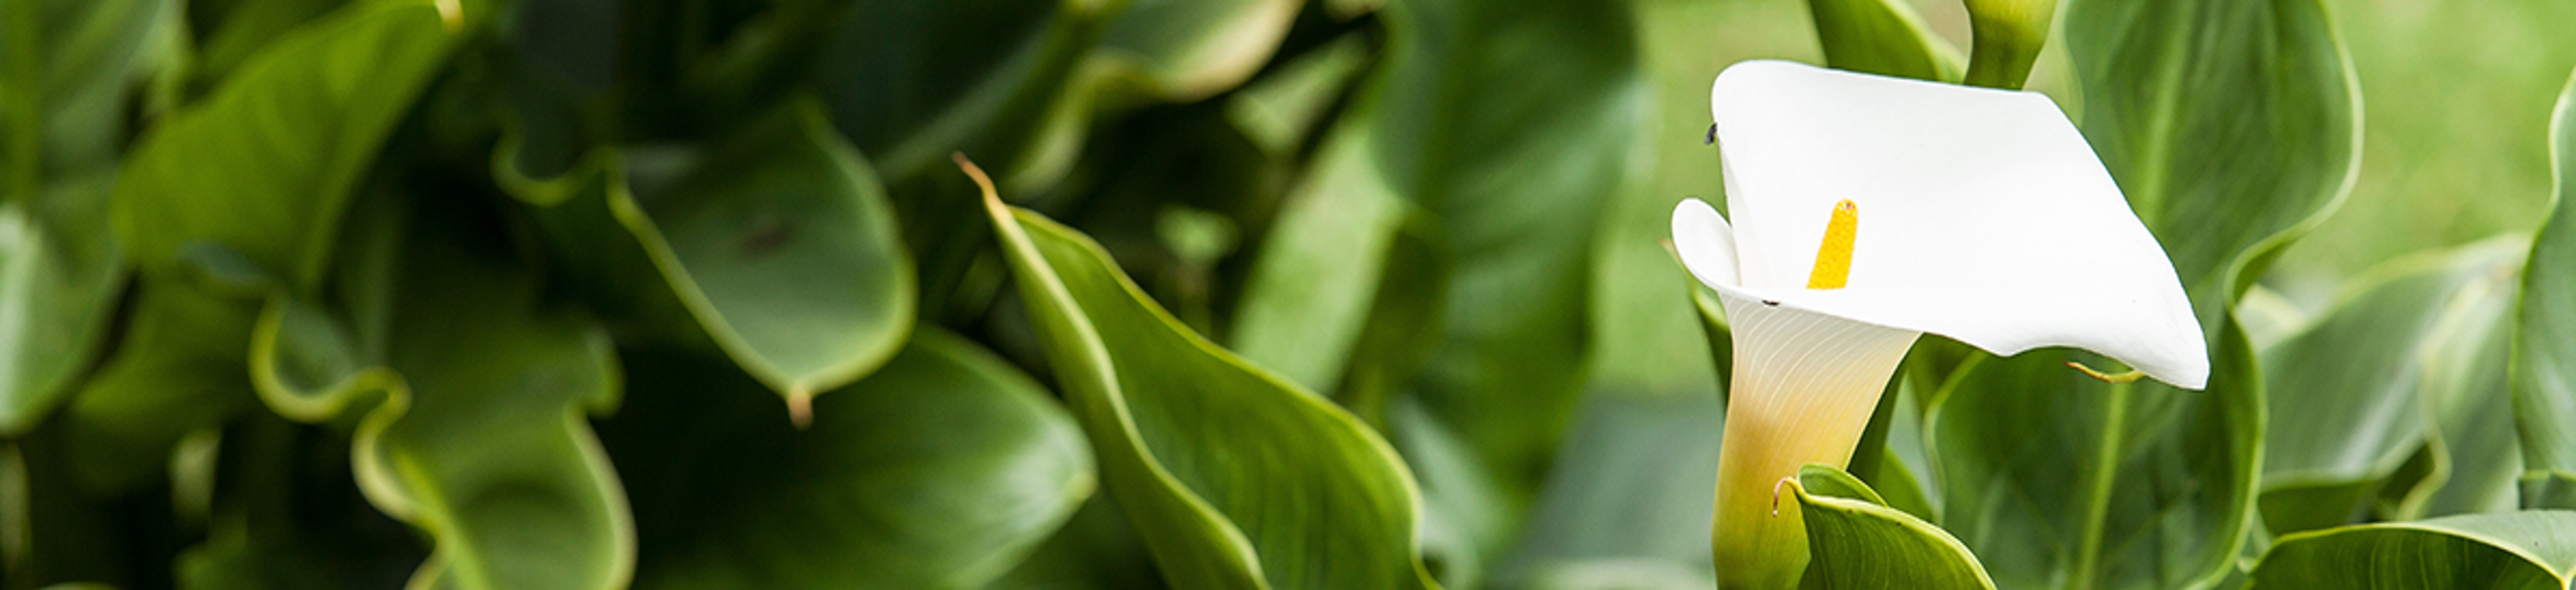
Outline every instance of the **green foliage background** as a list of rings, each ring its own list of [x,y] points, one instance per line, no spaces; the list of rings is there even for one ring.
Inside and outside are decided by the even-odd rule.
[[[1956,80],[1971,36],[1965,7],[1939,0],[0,0],[0,491],[0,587],[359,588],[1708,588],[1708,525],[1728,357],[1723,323],[1659,243],[1679,198],[1721,198],[1717,148],[1703,144],[1709,79],[1731,62],[1771,57],[1850,67]],[[2178,262],[2210,333],[2217,372],[2209,392],[2101,384],[2059,367],[2071,350],[2000,359],[1928,338],[1902,369],[1849,472],[1812,465],[1788,492],[1813,532],[1807,586],[2004,588],[2423,587],[2565,588],[2576,561],[2576,214],[2569,214],[2576,112],[2576,6],[2547,2],[2068,0],[2029,81],[2078,121]]]

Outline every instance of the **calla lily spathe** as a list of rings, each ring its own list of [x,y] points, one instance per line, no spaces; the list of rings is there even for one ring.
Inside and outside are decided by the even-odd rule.
[[[1842,72],[1779,61],[1751,61],[1728,67],[1712,86],[1712,106],[1732,223],[1696,198],[1679,204],[1672,220],[1673,245],[1698,280],[1719,293],[1733,330],[1735,357],[1717,500],[1716,555],[1722,587],[1794,587],[1806,561],[1804,533],[1794,510],[1772,514],[1772,484],[1807,463],[1845,464],[1883,388],[1907,349],[1923,333],[1940,334],[2003,356],[2045,346],[2072,346],[2105,354],[2165,383],[2198,390],[2209,376],[2205,342],[2172,264],[2078,131],[2047,96]]]

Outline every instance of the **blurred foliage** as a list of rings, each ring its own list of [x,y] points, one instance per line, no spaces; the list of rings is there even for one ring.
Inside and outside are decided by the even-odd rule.
[[[1949,0],[0,0],[0,588],[1153,588],[1700,588],[1712,584],[1708,520],[1729,346],[1660,241],[1678,199],[1722,201],[1716,148],[1705,144],[1708,81],[1728,63],[1775,57],[1954,82],[1974,74],[1970,7]],[[2055,365],[2073,351],[1997,359],[1927,338],[1892,385],[1851,473],[1811,468],[1786,497],[1816,526],[1814,586],[1936,579],[1958,587],[2364,586],[2411,579],[2564,586],[2571,493],[2569,183],[2576,6],[2545,2],[2067,0],[2050,35],[1994,36],[2001,85],[2043,36],[2027,80],[2080,122],[2194,293],[2219,369],[2208,393],[2100,384]],[[952,163],[968,159],[994,175],[987,190]]]

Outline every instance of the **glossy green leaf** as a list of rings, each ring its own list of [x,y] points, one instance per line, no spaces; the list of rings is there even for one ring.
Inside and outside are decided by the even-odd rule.
[[[1940,81],[1958,81],[1964,72],[1964,59],[1959,50],[1931,31],[1908,2],[1901,0],[1807,0],[1828,67],[1874,74]]]
[[[1589,302],[1595,228],[1610,197],[1641,183],[1647,151],[1648,95],[1638,70],[1634,18],[1624,3],[1425,0],[1390,4],[1383,13],[1389,36],[1387,60],[1374,88],[1364,89],[1352,133],[1367,133],[1381,182],[1437,221],[1452,270],[1440,312],[1440,339],[1413,385],[1427,409],[1467,441],[1519,504],[1536,485],[1576,405],[1589,349]]]
[[[2564,589],[2576,574],[2576,512],[2550,510],[2477,514],[2421,521],[2361,525],[2295,534],[2281,538],[2259,561],[2251,573],[2251,587],[2265,589],[2385,589],[2416,588],[2542,590]]]
[[[2216,326],[2221,294],[2231,300],[2248,287],[2279,249],[2325,218],[2349,192],[2359,155],[2361,101],[2358,87],[2324,6],[2317,0],[2191,1],[2070,0],[2064,14],[2064,36],[2082,87],[2082,129],[2143,221],[2164,245],[2205,326]]]
[[[2000,586],[2022,588],[2171,588],[2213,583],[2230,571],[2251,519],[2267,415],[2256,360],[2233,311],[2235,299],[2282,248],[2324,217],[2347,193],[2357,164],[2359,107],[2356,86],[2323,6],[2315,0],[2080,0],[2065,7],[2063,32],[2083,90],[2081,127],[2140,217],[2166,248],[2207,333],[2213,374],[2205,391],[2189,392],[2146,381],[2108,385],[2063,366],[2071,360],[2106,367],[2101,357],[2056,348],[1979,362],[1933,401],[1927,413],[1927,436],[1941,483],[1944,525],[1974,550]]]
[[[673,354],[629,355],[631,390],[618,418],[602,425],[602,436],[632,493],[642,548],[636,580],[638,588],[979,588],[1012,567],[1067,519],[1094,487],[1090,455],[1073,420],[1034,382],[987,351],[946,332],[926,328],[883,369],[816,402],[813,426],[800,430],[787,424],[774,404],[757,403],[759,386],[720,364]]]
[[[1091,239],[1040,216],[1004,206],[987,188],[986,204],[1049,362],[1100,462],[1104,485],[1137,529],[1171,585],[1188,588],[1431,588],[1417,552],[1418,498],[1410,473],[1383,439],[1332,403],[1249,364],[1187,330],[1140,291]]]
[[[97,176],[55,184],[41,197],[0,202],[0,316],[19,320],[0,323],[0,437],[24,434],[75,389],[77,373],[87,366],[107,331],[113,303],[124,282],[123,263],[107,231],[107,177]]]
[[[2478,355],[2480,341],[2510,304],[2513,271],[2520,266],[2524,241],[2508,238],[2458,250],[2395,261],[2355,281],[2347,295],[2317,322],[2262,354],[2269,407],[2273,414],[2299,416],[2277,422],[2265,432],[2261,503],[2264,521],[2271,532],[2281,534],[2344,524],[2369,513],[2387,479],[2410,457],[2448,429],[2436,428],[2437,410],[2455,406],[2451,399],[2504,400],[2501,389],[2466,391],[2461,378],[2480,372],[2501,375],[2503,359]],[[2421,479],[2413,489],[2390,490],[2399,497],[2432,493],[2443,481]],[[2453,453],[2435,450],[2447,466]]]
[[[2524,275],[2515,320],[2511,385],[2525,470],[2522,504],[2526,507],[2576,508],[2576,421],[2569,418],[2576,415],[2576,344],[2567,335],[2576,332],[2576,204],[2576,141],[2576,78],[2572,78],[2557,103],[2550,130],[2556,187],[2552,212],[2535,239]]]
[[[632,192],[611,190],[609,205],[617,217],[640,241],[671,287],[721,348],[751,374],[787,398],[800,424],[813,395],[856,381],[894,355],[911,328],[916,300],[913,269],[880,184],[865,161],[838,138],[812,103],[797,102],[712,147],[702,159],[634,181]]]
[[[125,164],[112,199],[117,236],[145,268],[167,268],[209,243],[229,247],[271,275],[302,289],[316,284],[327,266],[339,216],[385,140],[460,41],[458,26],[427,0],[352,5],[290,33],[260,50],[204,100],[167,116],[148,132]]]
[[[1811,464],[1802,468],[1795,482],[1784,481],[1775,492],[1783,503],[1795,503],[1805,522],[1811,559],[1799,587],[1807,589],[1879,588],[1996,588],[1968,548],[1939,527],[1886,505],[1876,492],[1849,474],[1828,466]]]
[[[354,279],[343,308],[335,310],[286,294],[272,296],[252,338],[250,366],[262,400],[275,412],[302,422],[355,420],[351,459],[358,487],[376,508],[427,532],[435,548],[412,582],[460,588],[612,588],[625,586],[634,567],[635,541],[624,493],[588,423],[587,414],[616,406],[619,378],[607,334],[578,313],[544,308],[527,276],[508,256],[459,241],[459,221],[440,218],[420,224],[373,206],[356,218],[356,244],[340,272]]]

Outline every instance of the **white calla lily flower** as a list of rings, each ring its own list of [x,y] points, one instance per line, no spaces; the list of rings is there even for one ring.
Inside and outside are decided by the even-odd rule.
[[[2003,356],[2050,345],[2089,349],[2131,365],[2146,376],[2192,390],[2203,387],[2209,372],[2205,341],[2172,264],[2079,132],[2048,97],[2032,92],[2002,91],[1844,72],[1779,61],[1753,61],[1732,65],[1717,77],[1711,99],[1732,223],[1696,198],[1680,203],[1671,222],[1674,246],[1688,270],[1720,295],[1733,332],[1735,354],[1717,497],[1716,554],[1722,587],[1794,587],[1806,561],[1805,534],[1794,509],[1773,514],[1773,484],[1807,463],[1846,464],[1881,392],[1911,344],[1923,333],[1940,334]]]

